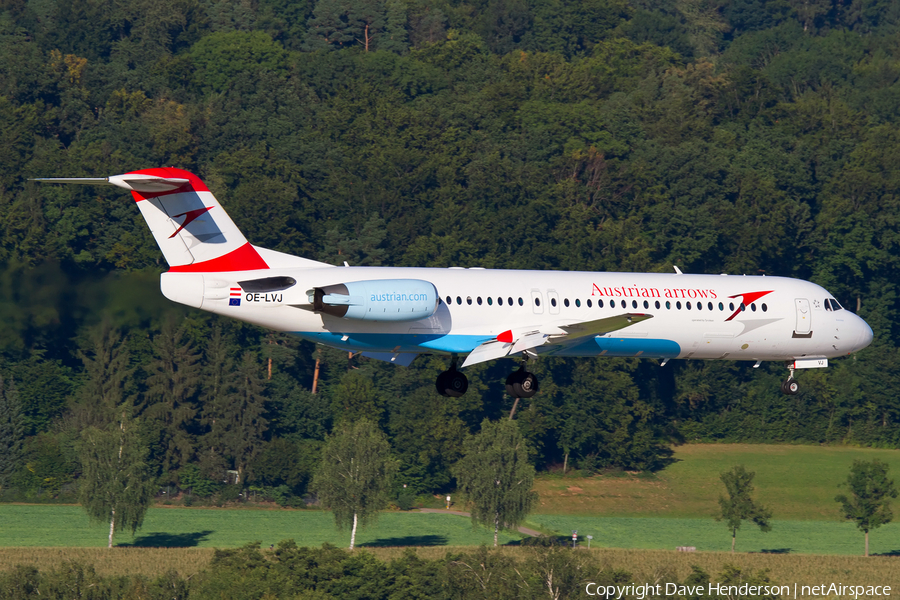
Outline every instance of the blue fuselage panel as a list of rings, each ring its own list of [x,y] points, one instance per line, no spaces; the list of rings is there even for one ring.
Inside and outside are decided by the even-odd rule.
[[[337,348],[345,348],[349,351],[371,351],[417,353],[432,352],[466,354],[481,344],[494,338],[490,336],[466,335],[356,333],[347,334],[328,332],[296,332],[299,336]],[[599,355],[620,357],[675,358],[680,354],[681,348],[675,341],[661,339],[598,337],[584,339],[570,346],[548,346],[537,351],[558,356],[594,356]]]

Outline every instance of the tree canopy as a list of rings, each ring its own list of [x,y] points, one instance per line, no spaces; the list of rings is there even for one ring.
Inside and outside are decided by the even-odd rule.
[[[633,359],[542,359],[535,368],[543,389],[515,412],[537,468],[653,470],[667,465],[670,444],[685,441],[826,443],[890,446],[900,443],[898,253],[900,112],[900,15],[894,3],[872,0],[838,3],[524,0],[464,3],[447,0],[310,0],[73,2],[10,2],[0,5],[0,318],[0,376],[17,390],[23,435],[20,460],[43,472],[17,470],[9,479],[22,494],[71,493],[81,467],[70,440],[97,418],[82,400],[97,384],[91,331],[106,319],[120,335],[132,381],[126,391],[149,447],[148,464],[161,483],[175,484],[183,468],[197,468],[215,490],[225,470],[240,471],[248,482],[305,494],[309,471],[276,469],[266,449],[290,447],[314,462],[316,445],[343,417],[342,408],[372,415],[400,459],[399,476],[419,492],[450,491],[456,485],[450,467],[484,419],[496,420],[512,408],[501,384],[512,367],[504,360],[466,370],[471,386],[464,399],[440,399],[432,383],[447,361],[421,356],[408,370],[345,355],[171,304],[159,295],[157,277],[167,266],[130,199],[115,188],[37,186],[29,177],[106,176],[148,167],[180,166],[200,175],[253,244],[337,264],[617,271],[740,273],[800,277],[821,284],[873,326],[873,346],[822,371],[804,373],[802,394],[786,400],[779,392],[783,366],[673,360],[667,367]],[[242,390],[225,381],[218,401],[205,388],[226,358],[241,369]],[[347,400],[351,389],[372,390],[364,406]],[[243,396],[232,412],[219,400]],[[426,444],[418,434],[424,423],[433,436]],[[319,356],[318,393],[311,393]],[[222,346],[210,343],[219,328]]]

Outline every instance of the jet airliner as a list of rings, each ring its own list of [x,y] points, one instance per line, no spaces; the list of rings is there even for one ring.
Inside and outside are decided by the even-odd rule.
[[[42,178],[42,182],[117,186],[131,192],[170,268],[161,275],[161,293],[175,302],[299,336],[311,341],[406,367],[420,354],[447,355],[449,367],[436,378],[436,391],[445,396],[461,397],[469,385],[460,368],[503,357],[521,358],[521,367],[507,378],[506,389],[515,398],[531,398],[539,388],[536,376],[527,370],[527,362],[544,355],[575,357],[597,356],[655,358],[663,364],[672,359],[767,361],[783,361],[790,373],[781,386],[785,395],[798,393],[794,370],[827,367],[828,359],[850,354],[870,345],[874,334],[864,320],[843,308],[829,292],[814,283],[790,278],[759,276],[703,275],[645,273],[536,271],[469,268],[407,268],[335,266],[251,245],[202,181],[193,173],[173,168],[154,168],[101,178]]]

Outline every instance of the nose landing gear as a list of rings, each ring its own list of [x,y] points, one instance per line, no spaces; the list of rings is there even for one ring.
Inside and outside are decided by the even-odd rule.
[[[788,368],[790,373],[787,379],[782,383],[781,387],[781,391],[786,395],[796,395],[799,390],[799,384],[794,378],[794,367],[790,362]]]
[[[468,380],[465,375],[458,371],[456,367],[458,360],[457,356],[453,355],[450,368],[440,373],[436,380],[436,390],[441,396],[448,397],[460,397],[465,394],[468,388]]]

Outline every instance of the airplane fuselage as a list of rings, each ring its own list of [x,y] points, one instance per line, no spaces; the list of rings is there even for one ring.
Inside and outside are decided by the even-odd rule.
[[[305,269],[287,268],[212,274],[164,273],[162,291],[173,300],[272,329],[293,333],[307,339],[356,352],[465,354],[508,330],[540,329],[634,312],[653,317],[619,331],[535,348],[535,353],[562,356],[621,356],[659,358],[753,360],[782,360],[831,358],[851,353],[871,341],[871,329],[854,313],[833,307],[833,296],[815,283],[783,277],[596,272],[522,271],[514,270],[359,267],[322,267]],[[304,309],[307,290],[350,282],[380,280],[421,280],[433,283],[439,298],[437,309],[428,317],[412,321],[388,322],[341,318]],[[294,278],[296,284],[288,289],[269,292],[245,292],[237,282],[275,276]],[[184,289],[195,290],[192,298],[185,297]]]

